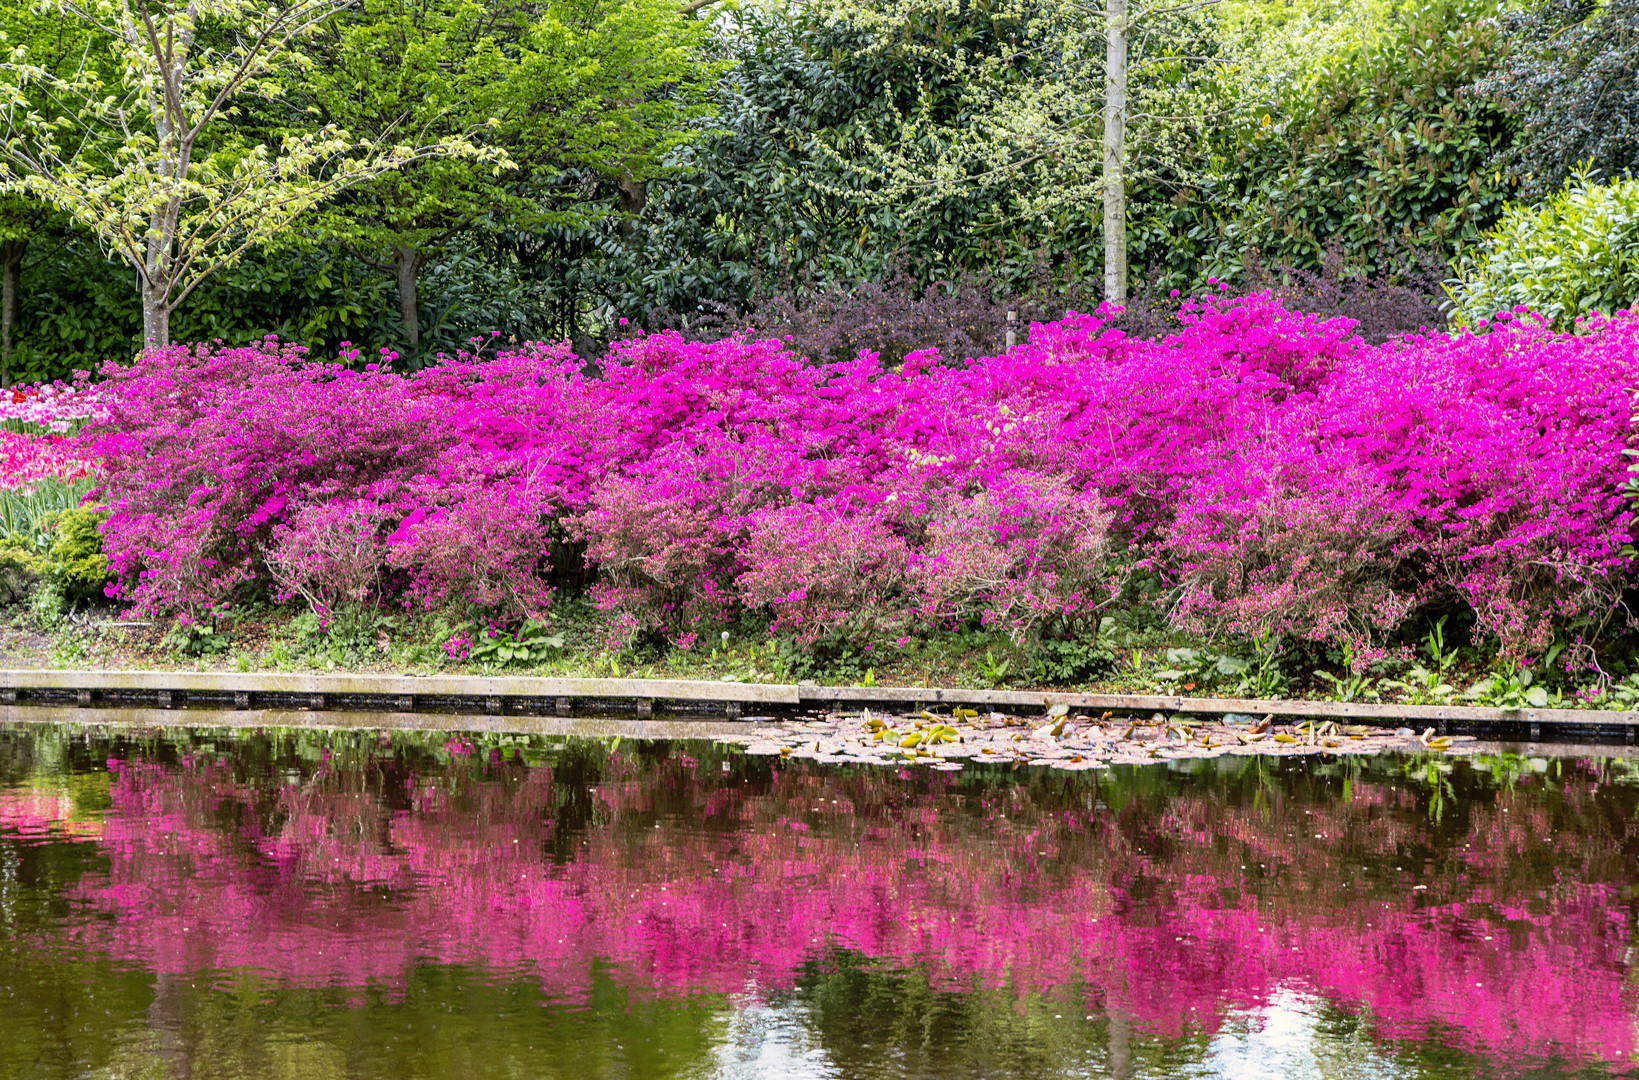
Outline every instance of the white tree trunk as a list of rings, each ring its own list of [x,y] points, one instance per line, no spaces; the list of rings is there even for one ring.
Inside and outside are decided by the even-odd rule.
[[[164,52],[155,55],[161,62],[162,92],[156,96],[150,91],[148,112],[154,117],[156,142],[155,165],[161,188],[170,194],[150,212],[144,263],[138,270],[142,297],[144,348],[164,348],[170,344],[169,319],[181,296],[174,291],[182,264],[177,247],[183,205],[182,180],[188,173],[195,133],[190,131],[186,115],[179,110],[185,94],[182,82],[200,13],[191,2],[185,7],[186,19],[175,38],[167,38]],[[126,30],[133,49],[144,49],[134,22]],[[141,7],[145,17],[148,9],[145,2]]]
[[[1103,152],[1105,279],[1104,294],[1107,301],[1120,304],[1126,300],[1128,279],[1125,192],[1125,139],[1128,72],[1128,0],[1107,0],[1106,92],[1104,113]]]

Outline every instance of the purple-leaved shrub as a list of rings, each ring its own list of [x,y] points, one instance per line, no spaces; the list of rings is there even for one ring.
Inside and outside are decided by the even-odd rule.
[[[550,552],[580,541],[616,637],[656,631],[682,643],[751,609],[798,639],[973,619],[1021,634],[1043,620],[1092,616],[1112,600],[1125,567],[1144,562],[1176,583],[1174,619],[1200,631],[1291,635],[1359,643],[1389,631],[1423,602],[1469,602],[1481,627],[1517,653],[1543,646],[1556,620],[1609,612],[1624,581],[1630,515],[1622,495],[1632,387],[1639,378],[1639,317],[1623,314],[1559,335],[1522,316],[1463,332],[1365,344],[1348,321],[1288,312],[1267,295],[1181,301],[1176,334],[1149,341],[1122,334],[1110,309],[1037,325],[1013,352],[952,365],[925,349],[890,367],[868,352],[843,363],[806,363],[780,343],[738,336],[702,343],[663,333],[615,343],[594,376],[565,347],[538,345],[407,374],[314,361],[290,345],[170,347],[109,368],[78,446],[107,479],[105,540],[121,597],[141,611],[200,613],[259,583],[327,606],[337,601],[469,606],[501,616],[541,615],[552,601]]]

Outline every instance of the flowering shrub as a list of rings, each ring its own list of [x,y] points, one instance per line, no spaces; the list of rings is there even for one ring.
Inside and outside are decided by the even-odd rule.
[[[749,522],[749,542],[745,551],[748,568],[738,579],[739,591],[745,602],[774,612],[772,630],[810,641],[829,633],[892,628],[903,619],[895,601],[907,584],[909,545],[880,516],[852,514],[809,504],[787,505],[763,509]]]
[[[1000,477],[989,489],[967,498],[946,498],[931,519],[912,574],[924,614],[948,620],[976,617],[984,624],[999,623],[1021,629],[1044,618],[1089,615],[1113,598],[1118,590],[1108,571],[1108,527],[1110,518],[1096,492],[1078,492],[1062,479],[1011,475]]]
[[[335,610],[346,604],[366,602],[379,593],[386,552],[381,536],[385,513],[380,504],[367,500],[303,503],[291,516],[290,521],[274,528],[273,542],[266,554],[266,569],[284,598],[300,595],[315,612]]]
[[[1320,637],[1342,637],[1344,623],[1386,630],[1417,602],[1452,595],[1472,604],[1480,626],[1513,647],[1545,646],[1553,617],[1610,608],[1619,586],[1630,517],[1613,484],[1613,467],[1630,433],[1622,389],[1639,363],[1639,318],[1601,322],[1588,340],[1549,333],[1537,322],[1505,315],[1503,327],[1490,334],[1410,339],[1352,355],[1314,393],[1269,411],[1261,437],[1247,440],[1208,484],[1197,485],[1180,503],[1167,544],[1187,583],[1181,611],[1206,618],[1217,608],[1234,624],[1257,620]],[[1225,557],[1242,562],[1238,584],[1220,574]]]
[[[1621,495],[1631,387],[1639,373],[1639,317],[1599,318],[1574,337],[1507,314],[1487,331],[1364,344],[1347,321],[1291,313],[1262,295],[1181,302],[1179,332],[1156,342],[1126,337],[1103,310],[1033,327],[1028,346],[956,366],[925,350],[888,369],[869,352],[847,363],[806,364],[778,343],[738,336],[707,343],[664,333],[616,343],[594,377],[564,347],[538,345],[407,374],[315,362],[294,346],[172,347],[108,368],[78,450],[107,464],[107,545],[121,595],[143,611],[201,610],[256,580],[311,597],[473,606],[502,616],[539,616],[551,601],[554,543],[580,541],[617,636],[656,630],[681,643],[749,607],[798,638],[966,618],[1021,633],[1040,621],[1092,615],[1115,595],[1120,567],[1146,561],[1178,583],[1175,619],[1207,632],[1280,633],[1354,643],[1391,629],[1421,602],[1463,599],[1511,650],[1541,646],[1554,619],[1609,609],[1622,580],[1629,516]],[[331,550],[342,532],[352,538],[346,559]]]

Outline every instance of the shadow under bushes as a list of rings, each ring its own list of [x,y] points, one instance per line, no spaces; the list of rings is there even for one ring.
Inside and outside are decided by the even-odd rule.
[[[1388,274],[1369,275],[1363,268],[1350,264],[1339,245],[1333,242],[1322,254],[1318,273],[1283,265],[1267,267],[1256,252],[1247,252],[1242,287],[1245,292],[1269,292],[1288,309],[1327,318],[1344,317],[1357,323],[1357,334],[1374,346],[1401,335],[1445,330],[1449,322],[1442,283],[1446,266],[1440,258],[1428,251],[1402,246],[1385,237],[1383,260],[1394,268]]]
[[[1031,324],[1057,321],[1070,312],[1094,312],[1102,305],[1102,283],[1056,274],[1048,258],[1037,256],[1027,290],[1009,292],[990,273],[967,273],[953,280],[920,281],[903,258],[896,258],[883,278],[845,287],[792,278],[744,314],[729,305],[705,302],[691,314],[656,308],[645,321],[648,330],[677,330],[689,341],[712,341],[746,330],[756,337],[786,339],[797,354],[817,362],[850,361],[863,350],[875,351],[886,365],[897,365],[912,352],[937,348],[947,365],[1004,352],[1011,311],[1018,342],[1028,341]],[[1385,236],[1382,261],[1391,268],[1387,274],[1370,275],[1333,244],[1322,254],[1319,272],[1266,263],[1257,251],[1246,252],[1237,293],[1269,292],[1290,311],[1356,321],[1358,334],[1369,344],[1447,326],[1442,285],[1444,265],[1432,252],[1406,247]],[[1154,340],[1179,331],[1180,296],[1162,288],[1159,268],[1153,268],[1136,281],[1131,295],[1105,324],[1134,338]]]

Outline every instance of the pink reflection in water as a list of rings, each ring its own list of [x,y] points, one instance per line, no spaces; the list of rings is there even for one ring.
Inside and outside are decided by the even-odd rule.
[[[111,810],[92,833],[110,868],[82,879],[73,897],[117,918],[82,922],[72,931],[88,944],[165,973],[249,966],[298,984],[397,985],[418,961],[529,968],[550,996],[580,1000],[592,961],[613,961],[634,990],[739,992],[790,987],[803,964],[837,945],[892,962],[919,964],[937,986],[957,990],[979,983],[1048,992],[1084,987],[1091,1008],[1116,1003],[1154,1034],[1216,1029],[1224,1014],[1296,987],[1371,1013],[1379,1035],[1416,1038],[1437,1021],[1472,1052],[1627,1061],[1635,1051],[1635,994],[1626,982],[1633,921],[1622,875],[1631,872],[1615,837],[1597,828],[1595,782],[1584,778],[1556,796],[1589,809],[1590,832],[1561,842],[1540,803],[1522,793],[1471,806],[1466,837],[1436,840],[1410,792],[1359,782],[1347,803],[1275,799],[1263,816],[1227,806],[1207,792],[1174,795],[1157,816],[1032,805],[1007,791],[981,796],[913,790],[892,778],[784,771],[766,786],[741,785],[675,760],[639,776],[637,763],[615,759],[593,791],[593,822],[570,839],[568,860],[550,858],[558,792],[551,768],[485,768],[466,759],[444,774],[408,776],[399,791],[329,761],[298,785],[247,784],[214,760],[168,767],[136,760],[115,770]],[[37,830],[68,816],[66,804],[27,793],[0,793],[0,824]],[[1364,858],[1438,844],[1438,865],[1415,876],[1362,875]],[[1256,879],[1258,864],[1280,869],[1276,881]]]

